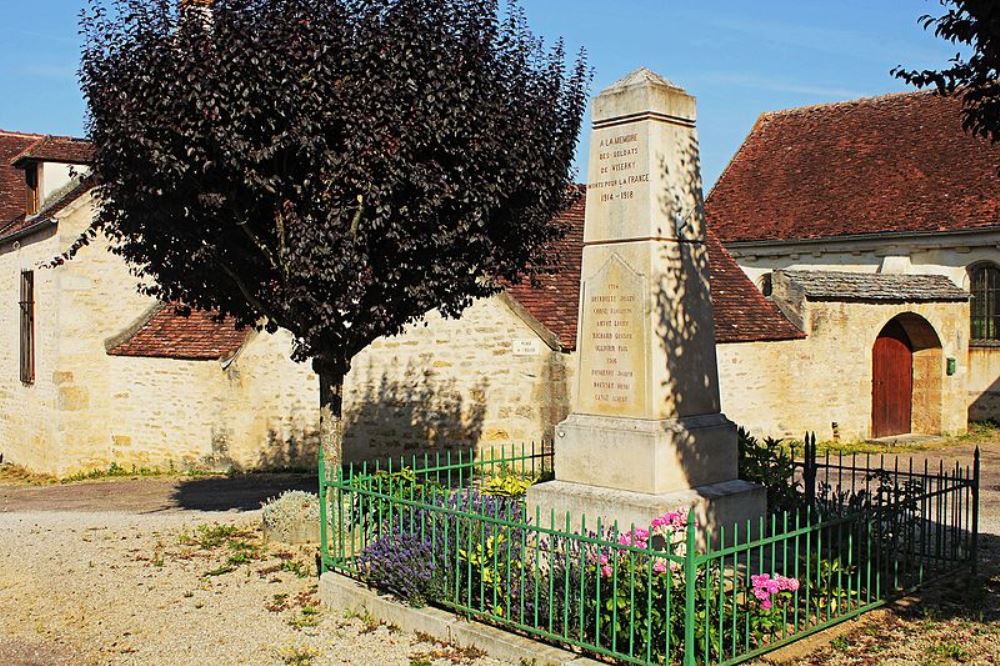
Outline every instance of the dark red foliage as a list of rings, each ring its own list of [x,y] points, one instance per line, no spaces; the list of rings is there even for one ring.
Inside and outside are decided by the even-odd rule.
[[[92,0],[81,22],[85,40],[81,76],[90,111],[89,131],[102,204],[91,233],[104,232],[137,273],[151,282],[145,291],[165,301],[219,313],[244,326],[284,327],[295,335],[295,359],[320,358],[335,371],[346,370],[352,357],[377,337],[397,333],[433,308],[455,317],[476,298],[494,293],[506,282],[519,283],[553,260],[545,252],[563,231],[553,220],[573,199],[571,164],[581,123],[589,74],[581,58],[569,70],[561,44],[544,53],[518,9],[501,13],[495,0],[216,0],[211,8],[191,6],[184,12],[174,0]]]
[[[947,12],[937,17],[926,15],[920,17],[921,24],[928,29],[933,27],[935,35],[952,43],[968,47],[970,53],[966,56],[957,53],[949,62],[949,66],[939,70],[907,70],[899,66],[892,71],[894,75],[919,88],[932,87],[942,94],[959,94],[964,102],[963,126],[972,133],[989,139],[995,143],[1000,142],[1000,3],[995,0],[939,0]]]

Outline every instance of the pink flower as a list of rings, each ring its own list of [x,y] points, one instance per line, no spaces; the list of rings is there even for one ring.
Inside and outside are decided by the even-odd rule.
[[[609,565],[603,565],[601,568],[601,573],[603,577],[611,577],[613,574],[613,568]]]
[[[772,607],[772,603],[769,597],[766,599],[762,600],[762,607],[766,610],[770,610]]]
[[[661,559],[657,559],[654,563],[653,567],[653,571],[658,574],[662,574],[666,573],[667,569],[667,564],[665,560]]]

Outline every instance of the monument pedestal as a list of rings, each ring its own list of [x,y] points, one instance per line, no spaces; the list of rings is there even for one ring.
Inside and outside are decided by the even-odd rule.
[[[617,524],[620,532],[627,532],[632,525],[648,529],[652,519],[670,511],[687,511],[694,507],[698,528],[698,544],[700,548],[718,547],[721,526],[725,528],[726,544],[733,545],[734,525],[739,524],[741,540],[745,539],[747,521],[751,521],[751,530],[756,535],[758,522],[766,508],[766,491],[764,487],[738,479],[664,493],[652,494],[555,480],[533,486],[528,490],[527,499],[528,516],[533,522],[538,515],[541,526],[547,528],[552,524],[556,529],[565,529],[568,514],[570,532],[581,531],[581,517],[586,517],[586,531],[595,531],[599,520],[603,528]]]
[[[735,425],[719,413],[670,419],[643,419],[582,414],[572,414],[556,427],[554,462],[559,480],[593,486],[600,486],[649,494],[660,494],[737,479],[737,438]]]
[[[647,69],[640,69],[609,87],[594,100],[580,292],[575,403],[573,413],[555,428],[555,481],[534,486],[527,493],[529,516],[561,528],[581,529],[581,516],[586,516],[586,530],[596,529],[598,518],[604,526],[648,528],[652,519],[669,511],[696,509],[702,539],[715,542],[723,525],[730,534],[734,524],[756,523],[765,510],[765,489],[738,479],[737,429],[721,412],[695,117],[695,100],[682,89]]]

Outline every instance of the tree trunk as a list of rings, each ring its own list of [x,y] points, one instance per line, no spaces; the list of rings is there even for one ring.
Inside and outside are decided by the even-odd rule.
[[[323,450],[327,471],[335,470],[343,463],[343,437],[344,433],[342,407],[343,403],[343,384],[347,369],[346,364],[321,357],[313,358],[313,368],[319,377],[320,400],[320,439],[319,444]]]

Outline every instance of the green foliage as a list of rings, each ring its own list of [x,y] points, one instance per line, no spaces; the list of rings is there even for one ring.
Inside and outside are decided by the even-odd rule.
[[[802,506],[802,496],[799,491],[799,485],[795,480],[794,460],[791,452],[782,445],[782,440],[768,437],[761,441],[741,427],[738,431],[739,478],[762,485],[767,488],[768,511],[793,511]]]
[[[351,480],[352,487],[363,491],[363,493],[352,493],[355,499],[351,510],[353,521],[371,528],[380,520],[388,520],[391,510],[399,510],[398,500],[426,503],[433,503],[435,499],[446,495],[447,491],[442,485],[433,480],[417,474],[412,468],[407,467],[395,472],[381,470],[372,475],[364,477],[359,476]],[[378,497],[365,494],[374,493]]]
[[[529,487],[534,484],[534,480],[527,477],[515,474],[504,468],[500,474],[490,477],[483,483],[481,490],[484,494],[501,497],[512,498],[520,497],[524,495]]]

